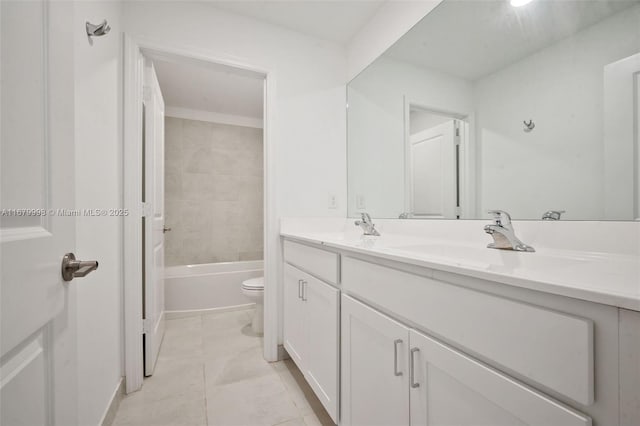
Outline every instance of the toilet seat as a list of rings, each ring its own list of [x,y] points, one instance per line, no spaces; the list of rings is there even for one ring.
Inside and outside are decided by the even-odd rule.
[[[242,285],[242,289],[246,291],[257,292],[264,291],[264,277],[257,277],[259,278],[254,278],[243,281]]]

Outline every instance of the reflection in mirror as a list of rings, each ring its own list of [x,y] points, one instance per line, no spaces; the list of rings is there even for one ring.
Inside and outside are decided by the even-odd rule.
[[[405,148],[406,158],[405,167],[406,209],[402,216],[406,218],[458,218],[460,214],[459,210],[461,193],[460,182],[460,148],[466,144],[466,121],[451,115],[437,113],[409,103],[408,123],[404,128],[409,130],[405,138],[407,144]]]
[[[508,0],[469,1],[445,0],[401,39],[348,85],[348,142],[349,212],[352,217],[365,210],[375,217],[400,218],[486,218],[487,209],[508,210],[515,219],[578,220],[633,220],[640,217],[640,141],[640,0],[562,1],[535,0],[521,7],[513,7]]]

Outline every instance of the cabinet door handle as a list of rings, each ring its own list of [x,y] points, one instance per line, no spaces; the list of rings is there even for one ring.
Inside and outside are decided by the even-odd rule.
[[[304,280],[300,279],[298,281],[298,298],[301,299],[302,299],[302,285],[303,281]]]
[[[307,301],[307,281],[302,280],[302,299],[303,301]]]
[[[403,342],[402,339],[398,339],[394,340],[394,375],[397,376],[402,376],[402,372],[398,370],[398,346]]]
[[[415,381],[415,363],[414,354],[418,352],[419,352],[419,348],[412,348],[410,351],[410,363],[409,368],[410,370],[409,375],[410,373],[411,387],[413,388],[417,388],[421,385],[419,383]]]

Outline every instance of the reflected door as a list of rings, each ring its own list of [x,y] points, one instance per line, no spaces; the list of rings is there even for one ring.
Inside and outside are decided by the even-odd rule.
[[[640,53],[604,66],[604,172],[605,220],[640,220],[640,107]]]
[[[410,207],[412,216],[418,217],[441,218],[457,218],[457,179],[456,138],[457,120],[449,120],[444,123],[416,133],[410,136],[410,174]]]

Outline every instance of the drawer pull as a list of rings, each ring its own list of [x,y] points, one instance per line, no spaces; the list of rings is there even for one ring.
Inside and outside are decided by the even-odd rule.
[[[419,352],[419,348],[412,348],[410,351],[410,371],[411,387],[413,388],[417,388],[421,385],[419,383],[415,381],[415,362],[414,353]]]
[[[302,280],[302,299],[303,301],[307,301],[307,281]]]
[[[402,372],[398,370],[398,346],[403,342],[402,339],[396,339],[394,342],[394,375],[397,376],[402,376]]]
[[[301,299],[302,299],[302,285],[303,281],[304,280],[300,279],[298,281],[298,298]]]

